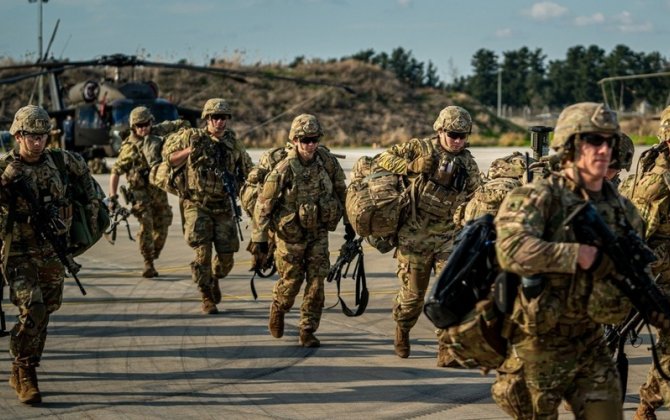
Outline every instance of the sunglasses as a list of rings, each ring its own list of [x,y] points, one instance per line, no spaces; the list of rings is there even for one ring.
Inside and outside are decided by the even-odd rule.
[[[145,128],[150,126],[151,124],[151,122],[146,122],[142,123],[136,123],[134,126],[137,128]]]
[[[448,137],[449,137],[453,139],[464,139],[467,137],[468,133],[458,132],[447,131],[446,133]]]
[[[231,117],[225,114],[216,114],[210,116],[209,119],[213,121],[223,120],[224,121],[229,119]]]
[[[305,144],[318,143],[320,139],[319,137],[304,137],[299,139],[300,143]]]
[[[580,139],[586,143],[593,146],[598,147],[607,142],[607,146],[611,148],[614,146],[616,140],[616,136],[604,136],[600,134],[594,133],[586,133],[580,135]]]

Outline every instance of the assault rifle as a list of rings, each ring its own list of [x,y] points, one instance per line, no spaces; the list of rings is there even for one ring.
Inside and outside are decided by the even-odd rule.
[[[639,312],[633,309],[623,322],[616,325],[605,325],[605,341],[610,351],[615,358],[615,363],[619,374],[622,392],[622,397],[626,396],[629,363],[626,353],[624,351],[624,347],[627,342],[634,346],[640,341],[639,335],[643,325],[643,319]]]
[[[86,292],[76,274],[81,270],[81,265],[75,262],[72,255],[68,250],[67,237],[67,227],[61,218],[58,213],[58,208],[52,203],[45,203],[41,205],[27,182],[26,177],[20,177],[12,182],[9,186],[10,190],[14,191],[18,195],[24,198],[28,204],[31,214],[30,221],[36,234],[44,241],[48,242],[53,248],[57,256],[68,272],[74,279],[82,294],[86,296]]]
[[[230,204],[236,223],[240,241],[244,241],[241,227],[242,215],[241,206],[237,204],[238,193],[237,182],[234,175],[230,173],[225,169],[221,170],[215,169],[215,174],[221,177],[223,181],[225,190],[229,198]]]
[[[107,230],[103,234],[105,238],[110,244],[114,245],[117,235],[117,228],[120,223],[124,221],[128,236],[131,241],[135,241],[132,236],[130,226],[128,220],[127,220],[131,213],[129,209],[122,206],[117,202],[110,216],[112,222]],[[127,190],[125,186],[121,186],[120,191],[121,195],[126,203],[131,205],[135,203],[132,194]]]
[[[357,317],[364,313],[369,300],[369,294],[366,283],[366,278],[364,264],[364,256],[361,243],[364,237],[360,237],[357,239],[353,239],[344,243],[340,250],[340,254],[334,265],[330,269],[327,279],[328,282],[336,281],[338,296],[338,303],[340,303],[344,314],[349,317]],[[341,279],[347,277],[351,265],[355,258],[356,260],[352,274],[352,277],[356,282],[355,303],[358,307],[355,312],[349,309],[340,295],[341,287]]]
[[[670,319],[670,302],[657,286],[646,270],[647,266],[656,259],[653,253],[630,225],[627,226],[626,234],[619,236],[615,235],[605,223],[594,207],[590,202],[586,202],[580,206],[567,218],[566,223],[571,221],[577,241],[581,243],[596,246],[611,260],[615,267],[615,273],[611,274],[612,283],[625,294],[639,313],[642,320],[648,327],[655,314],[662,314],[665,319]],[[670,381],[670,377],[661,369],[652,337],[652,356],[654,364],[660,375],[664,379]]]

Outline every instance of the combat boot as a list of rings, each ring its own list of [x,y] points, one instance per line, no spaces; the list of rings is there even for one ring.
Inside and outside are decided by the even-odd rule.
[[[284,313],[279,307],[277,302],[273,301],[271,305],[270,311],[269,322],[269,328],[271,335],[275,338],[281,338],[284,333]]]
[[[201,289],[202,303],[201,309],[203,313],[208,315],[219,314],[218,308],[217,308],[212,295],[211,288],[205,289],[207,290]]]
[[[403,329],[397,324],[395,335],[394,346],[396,355],[401,358],[408,358],[410,353],[409,330]]]
[[[158,273],[155,269],[153,264],[153,260],[145,260],[144,265],[145,268],[142,274],[142,276],[146,278],[150,278],[157,277]]]
[[[649,405],[641,401],[640,403],[635,413],[634,412],[633,420],[656,420],[657,418],[655,414],[655,409]]]
[[[299,336],[299,344],[303,347],[309,348],[313,348],[320,347],[320,342],[314,335],[313,331],[310,329],[301,329]]]
[[[447,346],[440,344],[439,346],[437,358],[437,367],[442,367],[457,368],[462,366],[458,363],[455,359],[449,352]]]
[[[19,401],[25,404],[32,404],[41,403],[42,400],[40,391],[39,390],[35,366],[33,365],[18,364],[18,381],[16,391]]]

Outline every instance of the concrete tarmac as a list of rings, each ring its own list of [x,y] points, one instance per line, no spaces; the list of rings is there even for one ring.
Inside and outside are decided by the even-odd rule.
[[[494,374],[483,375],[477,370],[436,368],[437,342],[432,324],[423,315],[411,333],[411,357],[400,360],[393,352],[394,323],[390,312],[398,285],[392,253],[382,255],[371,247],[364,248],[370,300],[366,313],[354,319],[343,315],[337,303],[335,284],[326,283],[326,304],[318,334],[322,347],[308,350],[298,346],[299,295],[294,310],[287,315],[285,336],[278,340],[270,336],[267,326],[272,287],[276,278],[255,280],[259,300],[254,300],[250,291],[250,255],[244,250],[251,234],[243,221],[244,239],[232,273],[220,283],[224,295],[218,315],[207,316],[200,313],[199,293],[191,280],[190,267],[193,252],[183,241],[176,197],[170,196],[175,215],[165,250],[155,264],[160,276],[154,279],[141,278],[143,264],[136,242],[130,241],[121,225],[114,246],[103,240],[76,260],[84,266],[79,275],[89,295],[83,297],[71,278],[66,279],[63,307],[52,315],[46,349],[38,374],[44,402],[34,408],[19,403],[9,385],[0,386],[0,418],[15,419],[43,417],[64,419],[215,418],[254,418],[313,419],[317,418],[380,419],[420,418],[431,419],[507,419],[489,396]],[[649,337],[645,332],[642,345],[627,347],[630,359],[630,377],[625,403],[625,418],[630,419],[639,400],[637,391],[650,366]],[[513,151],[505,148],[472,149],[482,170],[487,169],[491,161]],[[379,152],[375,150],[336,150],[348,156],[342,162],[347,173],[358,156]],[[343,237],[342,225],[330,235],[331,262],[335,262]],[[343,296],[348,305],[354,305],[354,282],[348,278],[342,281]],[[11,362],[7,352],[0,359],[0,379],[8,377]],[[5,299],[4,305],[10,329],[13,325],[16,309]],[[109,175],[96,175],[106,192]],[[138,226],[133,217],[130,226],[134,237]],[[561,420],[574,417],[561,408]],[[658,418],[670,418],[668,411],[658,411]],[[262,151],[251,150],[255,163]]]

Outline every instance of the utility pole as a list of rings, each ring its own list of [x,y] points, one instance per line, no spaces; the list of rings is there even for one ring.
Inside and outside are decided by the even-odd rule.
[[[498,68],[497,89],[497,115],[500,119],[502,116],[502,68],[500,67]]]
[[[38,13],[38,62],[41,62],[43,59],[43,33],[42,29],[43,25],[43,3],[49,2],[47,0],[28,0],[30,4],[36,2],[39,4]],[[43,80],[42,76],[38,76],[38,105],[41,106],[43,105]]]

